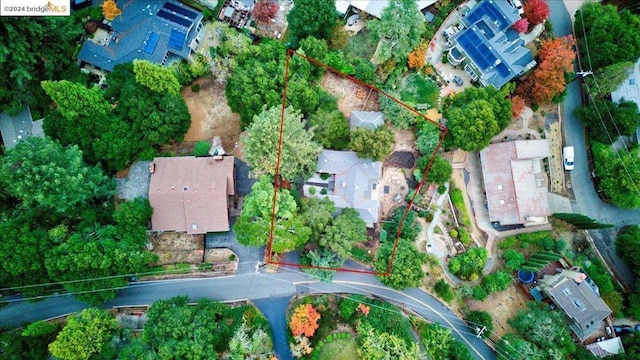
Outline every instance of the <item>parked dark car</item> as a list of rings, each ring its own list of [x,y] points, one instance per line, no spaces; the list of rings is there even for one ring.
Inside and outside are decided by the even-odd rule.
[[[630,325],[617,325],[619,326],[614,326],[614,331],[619,334],[630,333],[632,333],[634,330],[632,326]]]

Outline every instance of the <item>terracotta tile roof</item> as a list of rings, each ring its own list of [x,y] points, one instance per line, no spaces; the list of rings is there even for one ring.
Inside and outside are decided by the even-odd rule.
[[[229,231],[228,206],[228,195],[234,195],[234,157],[226,156],[217,160],[211,157],[187,157],[155,158],[151,166],[153,170],[149,190],[149,200],[153,208],[152,223],[152,231],[171,231],[186,232],[190,234],[203,234],[209,232]]]

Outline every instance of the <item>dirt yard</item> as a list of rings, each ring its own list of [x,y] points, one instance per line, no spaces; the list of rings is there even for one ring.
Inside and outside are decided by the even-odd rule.
[[[192,123],[185,137],[184,142],[195,142],[203,140],[210,141],[215,136],[220,136],[224,148],[227,153],[233,152],[233,156],[243,158],[241,145],[234,151],[235,144],[240,140],[240,120],[239,115],[233,113],[227,104],[226,98],[224,94],[224,85],[217,82],[212,78],[206,78],[195,81],[201,88],[199,92],[193,92],[190,87],[184,87],[182,94],[191,115]]]
[[[508,325],[507,320],[515,316],[519,309],[524,309],[529,298],[524,293],[518,286],[514,285],[507,288],[507,290],[489,295],[484,301],[480,302],[471,299],[467,303],[470,311],[475,310],[480,310],[488,312],[492,316],[494,332],[501,337],[505,334],[515,331]]]
[[[330,72],[326,72],[321,81],[321,86],[331,94],[335,96],[338,100],[338,108],[348,117],[352,111],[379,111],[378,94],[350,80]]]
[[[158,255],[159,259],[156,265],[166,265],[180,263],[189,263],[193,264],[202,262],[204,255],[204,235],[189,235],[185,233],[166,232],[161,234],[153,234],[149,236],[149,240],[152,246],[152,252]]]

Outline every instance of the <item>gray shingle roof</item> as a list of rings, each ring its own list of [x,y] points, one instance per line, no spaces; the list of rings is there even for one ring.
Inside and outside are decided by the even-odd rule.
[[[19,142],[31,136],[41,137],[45,136],[42,126],[43,119],[33,122],[29,107],[27,106],[17,115],[13,117],[5,113],[0,113],[0,130],[5,148],[9,149],[14,147]]]
[[[131,62],[135,59],[143,59],[155,63],[168,63],[173,59],[181,58],[188,59],[191,51],[189,45],[197,38],[202,38],[202,30],[197,30],[203,18],[202,14],[191,8],[173,1],[161,2],[142,0],[134,0],[126,3],[122,6],[122,15],[116,17],[111,24],[112,29],[111,38],[106,47],[88,40],[83,45],[78,56],[78,60],[108,71],[112,70],[118,64]],[[177,39],[180,46],[171,46]],[[184,14],[170,10],[178,8]],[[155,46],[147,46],[150,42],[154,42]],[[162,7],[169,3],[170,9]],[[180,32],[184,37],[175,35]]]
[[[333,195],[327,195],[334,203],[337,209],[351,207],[358,211],[362,219],[364,220],[368,227],[372,227],[378,220],[380,204],[377,196],[378,190],[378,183],[382,170],[382,163],[358,158],[355,152],[349,151],[344,151],[324,150],[320,155],[318,161],[318,173],[327,173],[335,175],[335,182],[333,191]]]
[[[524,46],[524,42],[515,30],[510,27],[521,18],[517,10],[505,1],[491,0],[481,0],[461,21],[467,27],[454,35],[451,40],[471,61],[481,73],[481,81],[486,85],[492,85],[498,89],[515,77],[531,69],[535,64],[531,51]]]
[[[373,130],[380,126],[384,124],[384,114],[380,112],[362,111],[352,111],[349,119],[350,127],[352,130],[358,127],[361,127]]]

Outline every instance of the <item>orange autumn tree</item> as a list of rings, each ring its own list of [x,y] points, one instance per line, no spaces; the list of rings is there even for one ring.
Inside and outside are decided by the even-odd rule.
[[[553,97],[563,92],[566,86],[565,73],[573,71],[573,62],[575,59],[575,54],[572,48],[575,42],[573,38],[570,34],[569,36],[546,40],[543,41],[539,54],[539,64],[530,76],[517,87],[516,93],[533,103],[543,103],[551,101]]]
[[[408,56],[408,67],[411,69],[420,69],[424,67],[426,60],[425,62],[426,51],[425,49],[421,49],[419,48],[414,51],[409,53]]]
[[[524,109],[526,105],[524,99],[517,95],[515,95],[511,97],[511,109],[512,117],[518,117]]]
[[[307,337],[313,336],[318,327],[318,322],[321,316],[311,304],[301,304],[295,309],[290,321],[289,325],[294,336],[304,335]]]
[[[114,20],[116,16],[121,15],[122,11],[117,6],[115,2],[115,0],[107,0],[101,5],[103,12],[103,14],[107,20],[112,21]]]

